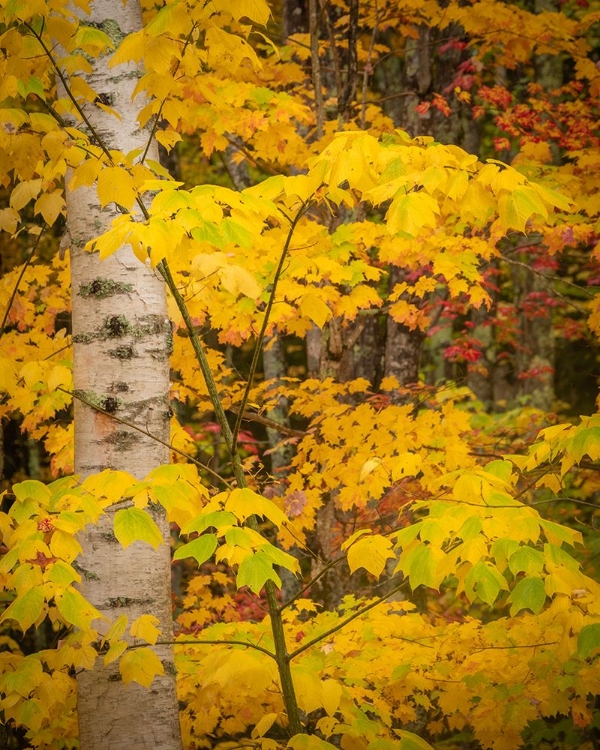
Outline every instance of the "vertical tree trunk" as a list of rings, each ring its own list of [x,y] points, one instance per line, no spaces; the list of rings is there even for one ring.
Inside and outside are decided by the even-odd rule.
[[[282,5],[282,35],[284,40],[287,40],[290,35],[301,33],[305,33],[309,30],[308,15],[308,0],[283,0]]]
[[[517,350],[517,368],[520,376],[529,372],[538,373],[533,377],[521,378],[519,393],[530,397],[532,405],[547,411],[551,410],[554,402],[554,381],[555,347],[552,320],[552,307],[545,307],[544,311],[528,314],[526,309],[521,310],[520,328],[523,336],[521,349]],[[542,299],[552,288],[542,274],[519,267],[513,267],[512,274],[517,302],[528,301],[536,306],[535,298]],[[557,89],[563,84],[563,64],[560,56],[542,55],[535,58],[534,62],[538,82],[547,90]],[[557,3],[553,0],[535,0],[534,6],[537,13],[557,10]],[[554,145],[554,162],[561,163],[558,148]],[[546,252],[546,248],[542,248],[542,252]]]
[[[422,25],[417,28],[418,34],[417,39],[407,39],[405,45],[405,66],[400,79],[404,85],[404,96],[393,101],[392,115],[398,126],[404,129],[413,137],[428,132],[431,127],[431,122],[424,122],[415,109],[417,105],[429,89],[432,82],[432,68],[430,40],[430,29]],[[395,376],[402,386],[417,383],[424,335],[420,330],[411,331],[405,326],[388,316],[386,323],[386,336],[384,360],[384,376]],[[403,280],[404,269],[391,265],[389,273],[389,292],[393,292],[395,286]]]
[[[280,335],[275,331],[270,339],[266,339],[263,351],[263,364],[264,376],[266,380],[274,380],[279,386],[286,376],[285,353]],[[283,436],[276,428],[268,427],[267,432],[270,447],[271,471],[275,479],[283,478],[293,455],[292,446],[288,445],[283,446],[279,445]],[[267,416],[276,423],[280,424],[284,427],[290,427],[289,412],[289,403],[287,398],[281,396],[275,406],[268,412]]]
[[[107,468],[126,470],[140,479],[153,468],[170,460],[167,448],[88,406],[85,401],[128,421],[136,423],[163,440],[168,440],[170,324],[167,315],[164,284],[125,247],[101,263],[97,256],[83,251],[86,242],[109,228],[117,210],[112,205],[101,211],[94,188],[81,188],[67,194],[67,223],[71,240],[75,403],[75,471],[84,477]],[[78,706],[82,750],[148,749],[177,750],[181,745],[175,689],[172,646],[155,647],[166,674],[155,679],[150,689],[122,683],[115,663],[106,668],[98,657],[95,668],[78,675]],[[130,622],[146,612],[158,617],[163,640],[172,640],[169,531],[164,515],[155,509],[154,516],[162,531],[165,542],[157,551],[138,541],[124,551],[113,535],[114,506],[82,540],[84,552],[79,561],[83,594],[111,620],[124,613]],[[104,145],[126,152],[145,146],[149,134],[139,131],[131,95],[140,73],[134,65],[122,65],[109,70],[106,57],[91,60],[93,71],[86,80],[121,116],[120,120],[89,104],[85,112]],[[80,21],[102,29],[116,42],[142,25],[138,3],[106,0],[92,3],[91,13]],[[155,149],[150,158],[159,158]]]
[[[494,332],[491,326],[484,325],[490,313],[484,308],[472,309],[470,314],[471,322],[475,324],[472,335],[483,345],[482,357],[475,367],[469,369],[467,376],[467,384],[486,409],[492,409],[494,402],[494,391],[492,373],[495,366],[494,359]]]
[[[538,295],[547,295],[548,286],[544,279],[524,266],[513,266],[511,270],[515,300],[520,313],[519,329],[520,339],[517,343],[515,358],[517,375],[517,395],[529,397],[531,405],[547,411],[551,410],[554,400],[554,343],[551,308],[540,305]],[[532,307],[537,309],[531,312]]]
[[[422,345],[425,338],[424,334],[420,329],[412,330],[388,317],[386,324],[385,367],[384,371],[385,377],[394,376],[402,386],[418,383],[418,379]],[[391,292],[402,279],[403,275],[403,270],[395,266],[390,268],[389,287]]]

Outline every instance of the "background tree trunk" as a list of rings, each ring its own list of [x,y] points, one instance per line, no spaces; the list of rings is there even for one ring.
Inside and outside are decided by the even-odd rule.
[[[85,477],[108,467],[127,471],[141,479],[153,468],[169,461],[168,449],[89,406],[85,401],[121,418],[137,424],[163,440],[169,440],[169,362],[171,329],[167,315],[165,285],[125,247],[103,262],[83,249],[87,241],[108,229],[117,211],[112,205],[101,211],[94,187],[67,191],[68,230],[71,237],[75,403],[75,472]],[[122,683],[115,663],[106,668],[99,657],[94,669],[78,675],[78,702],[81,747],[85,750],[149,749],[176,750],[181,747],[172,647],[155,647],[166,674],[155,679],[150,689]],[[111,620],[124,613],[131,622],[146,612],[158,617],[163,640],[172,641],[169,528],[162,512],[152,511],[166,542],[156,551],[140,541],[123,550],[113,535],[114,508],[109,508],[102,521],[82,538],[83,554],[79,559],[83,594]],[[109,148],[118,147],[125,152],[145,146],[149,136],[138,129],[132,93],[140,72],[134,65],[121,65],[109,71],[106,57],[91,61],[94,69],[87,82],[121,114],[120,120],[89,104],[85,111],[99,138]],[[81,21],[103,29],[117,45],[122,37],[142,26],[138,3],[107,0],[92,3],[91,14]],[[155,148],[149,155],[158,160]]]

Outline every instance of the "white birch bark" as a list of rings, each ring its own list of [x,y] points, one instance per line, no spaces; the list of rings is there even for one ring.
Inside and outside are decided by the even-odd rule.
[[[94,187],[67,191],[67,220],[72,262],[74,377],[76,395],[123,419],[135,423],[163,440],[169,440],[169,360],[171,328],[167,317],[165,285],[125,247],[105,261],[83,250],[86,243],[109,228],[117,210],[112,204],[101,211]],[[78,708],[81,750],[178,750],[181,746],[172,647],[158,646],[154,648],[165,668],[165,676],[156,677],[150,689],[121,681],[116,663],[105,668],[100,656],[94,669],[78,675]],[[159,618],[163,640],[172,640],[169,528],[161,513],[153,512],[166,542],[155,551],[148,545],[138,541],[124,551],[113,535],[114,508],[81,540],[85,551],[78,561],[81,570],[83,594],[112,621],[125,613],[131,622],[141,614],[150,613]],[[75,399],[75,472],[83,476],[109,468],[125,470],[142,479],[152,468],[169,461],[169,449]],[[142,71],[132,64],[109,69],[108,56],[90,60],[94,71],[85,79],[121,116],[120,120],[92,104],[85,105],[85,113],[105,146],[127,152],[147,145],[148,133],[139,131],[136,116],[140,102],[132,102],[132,93]],[[93,0],[89,16],[76,9],[83,23],[102,28],[116,42],[142,25],[139,4],[131,0]],[[155,147],[148,156],[159,160]]]

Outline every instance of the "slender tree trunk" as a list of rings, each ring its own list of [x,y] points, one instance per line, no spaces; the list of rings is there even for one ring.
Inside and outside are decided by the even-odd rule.
[[[420,329],[412,330],[388,317],[387,324],[385,351],[385,377],[395,376],[400,385],[410,385],[418,382],[419,369],[422,345],[425,337]],[[393,265],[390,270],[389,286],[391,292],[403,277],[403,270]]]
[[[153,468],[169,461],[168,449],[91,408],[84,401],[100,406],[104,411],[138,424],[165,441],[168,437],[170,411],[168,404],[170,332],[164,284],[125,247],[105,261],[83,250],[85,243],[109,228],[117,210],[112,205],[100,211],[95,189],[82,188],[67,192],[67,223],[71,240],[75,401],[75,471],[84,477],[107,468],[126,470],[140,479]],[[122,683],[115,663],[106,668],[99,657],[93,670],[83,670],[78,677],[78,708],[82,750],[178,750],[181,744],[175,688],[172,647],[160,646],[155,649],[165,668],[165,675],[154,680],[150,689]],[[82,592],[110,621],[125,613],[131,622],[146,612],[158,617],[163,640],[172,640],[169,529],[161,511],[152,511],[166,542],[156,550],[138,541],[124,551],[113,535],[113,518],[117,508],[111,507],[98,525],[82,537],[83,553],[78,561],[82,575]],[[140,71],[133,65],[122,65],[109,70],[106,57],[92,60],[93,72],[86,77],[90,84],[121,116],[120,120],[89,104],[85,111],[98,136],[108,148],[118,148],[124,152],[145,146],[149,134],[139,131],[132,96]],[[103,29],[118,43],[123,36],[141,27],[139,4],[117,0],[93,1],[90,14],[81,21]],[[159,159],[155,148],[150,158]]]
[[[308,0],[283,0],[282,5],[282,36],[285,41],[289,36],[299,33],[306,33],[308,30]]]
[[[263,350],[263,364],[264,376],[266,380],[273,380],[280,386],[286,374],[285,352],[280,335],[275,331],[272,337],[266,341]],[[286,471],[293,455],[293,448],[289,445],[280,445],[284,434],[272,427],[267,427],[267,434],[270,447],[271,471],[275,479],[280,479],[286,475]],[[288,428],[290,427],[289,410],[289,403],[287,398],[281,396],[275,406],[268,412],[267,416],[276,423]]]
[[[393,101],[394,105],[392,114],[398,126],[404,129],[413,137],[428,132],[432,124],[420,117],[415,108],[431,86],[432,74],[430,39],[430,29],[423,25],[417,27],[418,38],[406,40],[405,57],[405,67],[399,80],[404,82],[404,96]],[[395,376],[401,386],[417,383],[424,335],[420,330],[412,331],[388,316],[386,323],[386,334],[384,363],[384,376]],[[401,267],[391,266],[389,273],[389,291],[392,292],[397,284],[403,280],[404,271]]]
[[[485,323],[489,316],[489,312],[484,308],[471,310],[470,319],[475,325],[473,335],[482,345],[482,357],[475,367],[469,369],[467,376],[467,384],[486,409],[492,409],[494,402],[494,392],[492,374],[495,366],[494,361],[495,353],[493,328]],[[497,302],[493,300],[494,310]]]
[[[552,321],[552,307],[546,306],[542,309],[528,312],[523,302],[528,303],[529,308],[540,306],[539,299],[548,294],[552,287],[540,272],[536,273],[521,266],[511,268],[517,303],[522,306],[520,312],[521,347],[517,351],[516,361],[520,379],[519,395],[529,396],[533,406],[550,411],[553,405],[555,396],[554,391],[555,346]],[[563,70],[561,56],[544,55],[535,57],[534,63],[538,82],[547,90],[557,89],[563,84]],[[537,13],[557,10],[557,3],[553,0],[535,0],[534,6]],[[554,162],[561,163],[558,148],[554,146]],[[529,372],[534,377],[522,377]],[[546,248],[542,246],[541,252],[547,252]]]
[[[554,361],[555,357],[551,307],[540,305],[538,294],[545,296],[548,292],[548,285],[543,278],[523,266],[513,266],[511,270],[515,299],[519,312],[520,321],[519,330],[520,335],[515,354],[516,368],[518,374],[516,383],[518,396],[528,396],[532,405],[547,411],[551,410],[554,400]]]

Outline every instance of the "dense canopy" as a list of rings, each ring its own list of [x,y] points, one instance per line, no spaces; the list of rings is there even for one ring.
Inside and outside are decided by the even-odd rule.
[[[9,0],[0,7],[0,413],[3,441],[0,529],[0,746],[12,748],[252,748],[260,750],[586,749],[600,744],[599,416],[597,395],[600,322],[600,128],[600,6],[596,0],[398,0],[171,0]]]

